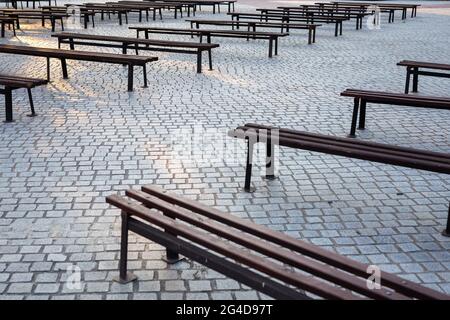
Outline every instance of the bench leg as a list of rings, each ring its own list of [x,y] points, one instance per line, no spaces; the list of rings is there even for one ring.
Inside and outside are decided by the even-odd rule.
[[[269,41],[269,58],[272,58],[273,54],[273,38],[270,38]]]
[[[414,68],[413,69],[413,90],[411,91],[415,92],[418,92],[418,71],[419,71],[417,67],[416,67]]]
[[[50,82],[50,69],[51,67],[50,62],[50,58],[48,57],[46,58],[47,62],[47,81]]]
[[[31,88],[27,88],[27,89],[29,100],[31,112],[32,113],[27,116],[32,117],[36,116],[32,95]]]
[[[278,55],[278,37],[276,37],[274,41],[275,41],[275,55]]]
[[[127,266],[128,244],[128,215],[123,211],[121,216],[122,220],[121,233],[121,249],[120,253],[119,272],[119,277],[113,278],[113,281],[124,284],[131,282],[137,279],[135,275],[127,271]]]
[[[13,122],[13,116],[12,97],[12,89],[9,87],[5,87],[4,91],[5,99],[5,111],[6,115],[5,120],[4,122],[8,123],[9,122]]]
[[[407,67],[406,77],[405,88],[405,94],[408,94],[409,92],[410,83],[411,69],[410,67]]]
[[[308,44],[312,44],[312,30],[310,27],[308,34]]]
[[[253,187],[251,187],[252,165],[253,159],[253,149],[254,145],[252,141],[249,140],[251,139],[247,139],[247,158],[246,167],[245,180],[244,191],[247,192],[254,192],[256,189]]]
[[[276,179],[275,172],[275,161],[274,156],[275,146],[273,142],[272,144],[272,131],[268,131],[268,137],[266,147],[266,171],[265,178],[269,180],[273,180]]]
[[[212,53],[211,49],[208,50],[209,66],[209,70],[211,71],[213,70],[212,59]]]
[[[442,233],[442,235],[446,237],[450,237],[450,204],[449,202],[449,207],[447,221],[446,228]]]
[[[134,66],[130,64],[129,66],[128,64],[128,90],[129,92],[133,91],[133,84],[134,70]]]
[[[147,80],[147,71],[145,63],[143,66],[143,74],[144,86],[142,87],[146,88],[148,87]]]
[[[67,64],[66,59],[61,59],[61,64],[63,76],[64,79],[67,79],[68,77]]]
[[[202,73],[202,52],[203,51],[199,50],[197,52],[197,73]]]
[[[4,38],[5,36],[5,23],[2,22],[1,25],[1,37]]]
[[[360,130],[364,130],[365,128],[366,110],[366,101],[364,100],[361,101],[360,110],[359,121],[359,125],[358,129]]]
[[[359,98],[354,98],[354,106],[352,118],[351,130],[349,136],[350,137],[355,137],[356,135],[356,124],[358,116],[358,112],[359,108],[360,100]]]

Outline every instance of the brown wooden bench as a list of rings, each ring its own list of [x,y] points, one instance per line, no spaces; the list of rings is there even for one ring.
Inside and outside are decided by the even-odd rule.
[[[141,66],[143,69],[144,83],[144,87],[147,87],[147,83],[146,64],[149,62],[158,61],[157,57],[126,55],[105,53],[82,51],[77,51],[27,46],[5,45],[0,45],[0,53],[3,53],[19,55],[25,55],[39,57],[45,57],[47,60],[47,80],[50,81],[50,58],[60,59],[61,63],[63,78],[68,78],[67,64],[65,60],[75,60],[106,63],[126,65],[128,66],[128,91],[133,91],[134,66]]]
[[[411,76],[413,76],[413,87],[412,92],[418,92],[418,75],[428,76],[441,77],[446,78],[450,78],[450,64],[445,64],[425,62],[417,61],[403,60],[396,64],[399,66],[404,66],[407,68],[405,88],[405,93],[409,93],[410,84]],[[422,71],[419,69],[426,69],[447,71],[447,73],[442,72],[428,71]]]
[[[122,54],[127,54],[127,49],[135,50],[136,54],[141,50],[168,52],[174,53],[193,54],[197,55],[197,72],[202,73],[202,54],[206,51],[209,57],[209,66],[212,71],[212,57],[211,50],[220,46],[216,44],[189,42],[158,40],[142,39],[125,37],[109,36],[86,34],[72,33],[64,32],[62,33],[53,34],[52,36],[58,38],[58,47],[60,48],[62,44],[69,44],[71,50],[75,50],[75,45],[109,47],[118,48],[122,49]]]
[[[148,39],[150,34],[184,35],[190,35],[191,37],[195,35],[199,37],[201,43],[203,38],[206,38],[208,43],[211,43],[211,38],[214,37],[249,39],[260,39],[269,41],[269,58],[273,58],[273,55],[278,55],[278,39],[289,35],[288,33],[266,32],[241,31],[233,30],[217,30],[213,29],[209,30],[203,29],[194,29],[172,28],[139,27],[129,27],[129,29],[136,30],[137,36],[139,39],[140,33],[144,33],[146,39]]]
[[[256,143],[266,143],[266,179],[275,179],[275,174],[274,145],[278,145],[298,149],[311,151],[357,159],[364,160],[422,170],[438,173],[450,174],[450,154],[415,149],[353,139],[306,132],[251,123],[249,123],[228,132],[230,137],[246,140],[247,144],[247,156],[244,191],[251,192],[255,190],[251,185],[251,181],[253,161],[253,150]],[[446,228],[443,233],[444,236],[450,237],[450,205],[449,210]]]
[[[365,16],[372,15],[372,13],[365,12],[341,12],[332,10],[328,11],[324,11],[298,8],[292,9],[289,7],[280,7],[276,9],[259,8],[255,10],[259,12],[264,16],[275,14],[281,14],[290,17],[299,17],[322,18],[341,18],[349,20],[355,19],[356,23],[356,30],[362,29],[362,22]]]
[[[297,23],[301,22],[314,24],[323,22],[326,23],[335,23],[335,37],[342,35],[343,30],[342,26],[344,21],[348,21],[350,19],[346,17],[326,17],[304,16],[296,16],[280,14],[273,14],[251,13],[238,13],[235,12],[227,14],[231,16],[232,20],[240,21],[241,19],[250,20],[258,20],[261,22],[277,21],[287,23]]]
[[[365,129],[367,103],[385,104],[427,108],[450,110],[450,97],[421,96],[411,95],[400,93],[396,93],[376,91],[351,89],[348,89],[341,93],[341,96],[351,97],[354,98],[354,105],[351,128],[349,136],[351,137],[355,137],[356,129],[356,124],[359,111],[359,125],[358,129],[363,130]]]
[[[242,26],[246,26],[248,31],[257,32],[256,27],[269,28],[275,28],[280,29],[280,33],[288,32],[292,29],[297,29],[308,30],[308,44],[315,43],[316,35],[316,28],[322,25],[318,24],[311,24],[289,23],[266,22],[252,21],[244,21],[216,20],[191,19],[185,20],[191,24],[191,29],[195,27],[195,28],[199,29],[201,25],[227,26],[231,26],[233,30],[238,29]]]
[[[0,9],[0,13],[6,16],[16,19],[16,28],[20,30],[20,20],[38,20],[42,21],[42,26],[45,27],[46,20],[49,20],[51,24],[51,29],[53,33],[56,29],[56,20],[60,21],[60,25],[62,30],[64,30],[64,23],[63,19],[68,17],[68,13],[49,12],[38,10],[27,9],[23,10],[15,9]]]
[[[1,37],[4,38],[5,36],[5,30],[7,25],[10,29],[12,27],[14,37],[15,35],[16,37],[16,32],[15,28],[16,24],[17,23],[16,18],[5,16],[0,16],[1,33]]]
[[[179,261],[179,254],[184,256],[276,299],[310,299],[314,296],[327,299],[384,299],[388,300],[405,299],[438,299],[449,300],[450,296],[422,286],[389,273],[380,271],[379,288],[369,286],[372,266],[366,265],[343,256],[246,220],[174,194],[168,193],[156,186],[146,186],[139,190],[130,190],[126,192],[126,197],[115,195],[108,196],[105,201],[121,210],[122,226],[121,235],[120,272],[116,282],[125,283],[136,280],[136,276],[127,271],[128,237],[129,230],[165,247],[169,264]]]
[[[30,78],[8,75],[0,74],[0,84],[4,88],[0,89],[0,93],[5,96],[5,111],[6,113],[5,122],[13,122],[13,115],[12,92],[14,90],[24,88],[27,90],[31,111],[30,117],[32,117],[36,115],[33,102],[31,89],[37,86],[44,85],[48,83],[48,81],[43,79]]]

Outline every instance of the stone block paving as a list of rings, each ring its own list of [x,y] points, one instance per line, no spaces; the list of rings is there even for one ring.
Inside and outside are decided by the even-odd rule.
[[[138,275],[140,281],[121,286],[110,281],[117,275],[120,233],[120,212],[105,203],[105,196],[146,184],[156,184],[205,203],[363,262],[379,265],[382,269],[450,294],[450,239],[440,236],[445,223],[450,193],[448,176],[284,148],[280,148],[279,179],[267,182],[254,173],[255,194],[242,193],[244,148],[240,142],[232,157],[241,161],[190,162],[174,157],[173,137],[183,128],[201,126],[222,133],[248,121],[343,136],[349,132],[352,101],[338,96],[345,88],[363,88],[402,92],[406,70],[395,65],[403,58],[447,63],[450,44],[450,20],[446,16],[419,13],[417,18],[388,24],[384,16],[380,30],[354,30],[354,22],[344,24],[344,36],[333,37],[333,26],[326,25],[317,30],[317,44],[308,46],[305,32],[296,31],[280,42],[280,56],[267,59],[267,42],[230,39],[214,39],[222,46],[213,52],[214,70],[196,74],[194,56],[163,53],[141,53],[160,56],[159,61],[148,66],[149,88],[140,88],[142,70],[136,72],[136,91],[126,93],[126,69],[116,65],[69,61],[69,79],[63,80],[58,62],[52,64],[53,83],[34,89],[35,103],[39,117],[26,118],[29,106],[25,92],[14,92],[15,122],[0,126],[0,299],[263,299],[267,297],[198,264],[187,261],[169,267],[162,259],[163,248],[137,236],[130,236],[130,269]],[[450,115],[445,111],[371,105],[368,112],[367,129],[358,136],[363,139],[450,153]],[[45,77],[45,59],[1,55],[0,73]],[[4,43],[56,47],[55,39],[37,24],[28,24],[13,38],[0,39]],[[431,78],[420,78],[420,93],[447,96],[450,91],[450,80]],[[106,20],[83,32],[127,36],[136,35],[125,27]],[[148,23],[153,26],[181,27],[189,24],[166,13],[165,20]],[[204,18],[226,18],[204,11],[197,16]],[[216,144],[206,138],[198,148]],[[141,25],[133,15],[129,25]],[[115,49],[81,48],[111,52]],[[181,41],[189,37],[169,37]]]

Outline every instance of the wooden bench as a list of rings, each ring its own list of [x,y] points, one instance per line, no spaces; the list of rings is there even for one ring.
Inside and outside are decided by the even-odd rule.
[[[29,10],[7,9],[0,9],[0,13],[4,15],[16,19],[16,28],[20,30],[20,20],[38,20],[42,21],[42,26],[45,27],[45,21],[49,20],[51,24],[51,29],[53,33],[56,28],[56,20],[60,20],[61,29],[64,30],[64,24],[63,19],[69,16],[67,13],[60,13],[48,12],[40,10]]]
[[[239,26],[246,26],[248,31],[257,32],[256,27],[269,28],[279,28],[281,33],[288,32],[292,29],[297,29],[308,30],[308,44],[315,43],[316,35],[316,28],[322,25],[318,24],[310,24],[288,23],[267,22],[251,21],[244,21],[214,20],[192,19],[188,19],[187,22],[190,22],[191,28],[195,28],[199,29],[201,25],[227,26],[231,26],[232,30],[241,28]]]
[[[398,8],[404,11],[403,15],[405,19],[406,17],[406,13],[407,9],[411,9],[411,17],[416,17],[417,15],[417,8],[421,6],[421,4],[416,4],[394,3],[389,3],[369,2],[371,3],[365,2],[342,2],[338,1],[340,2],[331,2],[331,4],[337,7],[344,6],[377,6],[381,8]]]
[[[416,61],[403,60],[396,64],[399,66],[404,66],[407,68],[405,88],[405,93],[409,93],[411,74],[413,77],[413,87],[412,92],[418,92],[418,77],[419,75],[439,77],[450,78],[450,73],[437,72],[429,71],[420,71],[420,69],[426,69],[437,70],[450,71],[450,64],[445,64],[435,63]]]
[[[16,36],[16,32],[15,28],[16,22],[17,24],[16,18],[5,16],[0,16],[1,33],[1,37],[4,38],[5,36],[5,30],[7,25],[10,29],[12,26],[14,36]]]
[[[180,254],[265,294],[277,299],[310,299],[314,296],[327,299],[384,299],[388,300],[405,299],[450,299],[449,296],[380,270],[380,288],[371,288],[368,284],[373,266],[366,265],[330,251],[286,235],[282,233],[174,194],[169,193],[156,186],[145,186],[140,190],[127,190],[126,197],[115,195],[108,196],[105,201],[121,210],[122,227],[121,231],[120,272],[116,281],[126,283],[136,280],[136,276],[127,271],[128,237],[129,230],[165,247],[169,264],[177,262]]]
[[[246,165],[245,182],[244,190],[251,193],[255,190],[251,186],[251,182],[253,159],[253,150],[256,143],[266,143],[266,179],[275,179],[275,174],[274,145],[278,145],[298,149],[364,160],[422,170],[438,173],[450,174],[450,154],[427,151],[359,140],[325,135],[249,123],[230,131],[229,136],[240,139],[246,140],[248,149]],[[450,207],[447,221],[447,225],[443,235],[450,236]]]
[[[30,117],[32,117],[36,115],[33,102],[31,89],[37,86],[48,84],[47,80],[31,78],[22,77],[0,74],[0,84],[4,88],[0,89],[0,93],[5,96],[5,111],[6,113],[5,122],[13,122],[13,115],[12,92],[14,90],[24,88],[27,90],[28,94],[31,111]]]
[[[93,22],[92,23],[92,27],[95,27],[95,12],[79,6],[40,6],[40,8],[43,12],[47,12],[64,14],[73,15],[80,14],[83,20],[84,28],[87,29],[89,21]],[[79,10],[77,13],[77,9]]]
[[[335,23],[335,37],[342,35],[343,27],[342,29],[343,21],[348,21],[348,18],[336,18],[308,16],[292,16],[281,14],[268,14],[264,15],[260,13],[237,13],[233,12],[227,14],[231,16],[232,20],[240,21],[240,19],[253,20],[258,20],[261,22],[278,21],[286,23],[298,22],[302,22],[309,23],[313,24],[321,22],[328,23]]]
[[[208,43],[211,43],[211,38],[214,37],[233,38],[256,39],[269,40],[269,58],[273,58],[273,55],[278,55],[278,38],[290,35],[287,33],[263,32],[228,30],[217,30],[213,29],[209,30],[203,29],[193,29],[171,28],[136,27],[129,27],[129,29],[136,30],[138,38],[141,32],[143,32],[147,40],[150,34],[187,35],[192,37],[195,35],[199,37],[201,42],[204,37],[206,38]]]
[[[354,19],[356,20],[356,30],[362,29],[362,22],[365,16],[372,15],[372,13],[362,12],[341,12],[332,10],[328,11],[324,11],[298,8],[292,9],[289,7],[280,7],[276,9],[257,8],[256,11],[260,12],[263,16],[268,15],[276,14],[280,14],[291,17],[300,17],[323,18],[341,18],[349,20]]]
[[[450,97],[421,96],[411,95],[400,93],[396,93],[376,91],[351,89],[348,89],[341,93],[341,96],[351,97],[354,98],[354,105],[351,128],[349,137],[355,137],[356,129],[356,124],[359,112],[359,129],[361,130],[365,129],[366,115],[366,107],[368,102],[371,103],[395,105],[437,109],[450,110]]]
[[[19,55],[25,55],[39,57],[45,57],[47,60],[47,80],[50,81],[50,58],[60,59],[61,63],[63,78],[68,78],[67,64],[65,60],[75,60],[115,64],[128,65],[128,91],[133,91],[134,66],[141,66],[143,69],[144,83],[144,87],[147,87],[147,83],[146,64],[149,62],[158,61],[158,57],[140,56],[115,54],[94,52],[65,50],[39,47],[8,45],[0,45],[0,53],[3,53]]]
[[[52,36],[58,38],[58,47],[60,48],[62,44],[69,44],[71,50],[75,50],[75,45],[92,46],[106,47],[121,48],[123,54],[127,54],[127,49],[135,50],[136,54],[141,50],[168,52],[174,53],[195,54],[197,57],[197,72],[202,73],[202,55],[205,51],[208,53],[210,70],[212,70],[212,57],[211,50],[220,46],[218,44],[172,41],[143,39],[124,37],[71,33],[64,32],[62,33],[53,34]]]

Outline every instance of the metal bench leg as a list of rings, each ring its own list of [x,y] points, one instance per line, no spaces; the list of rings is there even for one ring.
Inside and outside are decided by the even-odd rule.
[[[450,237],[450,204],[449,202],[449,207],[447,221],[446,229],[442,232],[442,235],[446,237]]]
[[[366,101],[364,100],[361,101],[360,110],[359,121],[359,125],[358,129],[360,130],[364,130],[365,128],[366,110]]]
[[[273,54],[273,40],[272,36],[269,40],[269,58],[272,58]]]
[[[273,180],[276,179],[275,172],[275,161],[274,157],[275,157],[274,151],[275,147],[274,143],[272,143],[272,131],[268,131],[268,135],[266,147],[266,171],[265,178],[269,180]]]
[[[352,118],[351,130],[349,136],[350,137],[355,137],[356,135],[356,124],[358,116],[358,112],[359,108],[360,100],[359,98],[354,98],[354,106]]]
[[[275,40],[275,55],[278,55],[278,37],[276,37]]]
[[[64,59],[61,59],[61,64],[63,76],[64,79],[67,79],[68,77],[67,64],[66,59],[62,58]]]
[[[9,87],[5,87],[4,91],[5,99],[5,111],[6,115],[5,120],[4,122],[8,123],[9,122],[13,122],[13,116],[12,97],[12,89]]]
[[[5,36],[5,22],[2,22],[1,25],[1,37],[4,38]]]
[[[128,244],[128,215],[123,211],[121,215],[122,220],[121,235],[121,248],[120,252],[119,273],[119,277],[113,277],[113,281],[124,284],[131,282],[137,279],[135,275],[127,271],[127,266]]]
[[[48,57],[46,58],[47,62],[47,81],[50,82],[50,69],[51,67],[50,62],[50,58]]]
[[[413,90],[411,91],[416,92],[418,92],[418,79],[419,73],[418,75],[419,70],[418,67],[414,67],[416,68],[413,68]]]
[[[247,160],[246,167],[245,180],[244,191],[247,192],[254,192],[256,189],[253,187],[251,187],[252,165],[253,161],[253,149],[254,145],[252,141],[251,142],[249,137],[247,140]]]
[[[197,55],[197,73],[202,73],[202,51],[199,49],[198,48]]]
[[[407,67],[406,75],[405,90],[405,94],[408,94],[409,92],[410,80],[411,72],[411,68],[409,67]]]
[[[309,28],[308,37],[308,44],[312,44],[312,30],[313,29]]]
[[[129,92],[133,91],[133,84],[134,70],[134,66],[131,64],[129,64],[128,67],[128,90]]]
[[[144,84],[144,88],[147,88],[148,87],[147,78],[147,69],[145,63],[143,66],[143,74]]]
[[[209,65],[209,69],[210,71],[213,70],[212,59],[212,51],[210,48],[208,51]]]
[[[32,95],[31,88],[27,88],[27,89],[29,100],[31,112],[32,113],[27,116],[32,117],[36,116]]]
[[[338,37],[338,34],[339,24],[340,23],[336,22],[335,27],[335,37]]]

